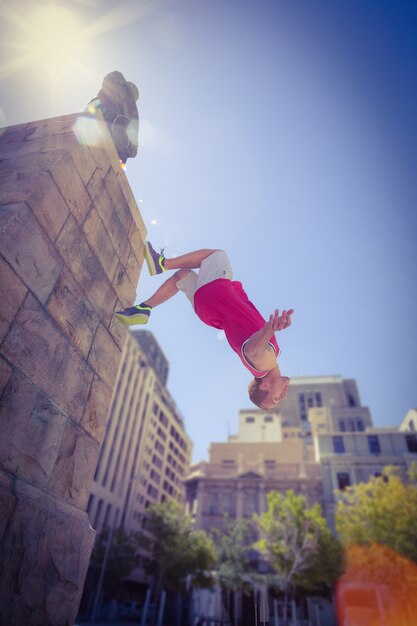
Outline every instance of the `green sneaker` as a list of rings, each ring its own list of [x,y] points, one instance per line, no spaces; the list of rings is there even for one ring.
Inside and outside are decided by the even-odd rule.
[[[145,303],[141,303],[141,304],[133,306],[122,311],[115,312],[115,315],[121,322],[127,326],[130,326],[140,324],[147,324],[149,319],[152,309],[153,308]]]
[[[164,263],[165,257],[163,254],[163,250],[159,253],[154,250],[150,242],[146,242],[144,248],[144,254],[148,269],[151,276],[155,275],[160,274],[165,271]]]

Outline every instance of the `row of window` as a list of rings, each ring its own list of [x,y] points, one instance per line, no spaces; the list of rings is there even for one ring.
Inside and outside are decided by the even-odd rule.
[[[361,432],[365,431],[365,426],[363,420],[360,418],[348,418],[344,419],[339,419],[339,430],[342,432]]]
[[[381,454],[381,449],[378,435],[368,435],[367,439],[369,451],[372,454]],[[341,454],[345,453],[345,444],[343,436],[333,436],[333,449],[336,454]],[[417,434],[406,434],[405,439],[407,446],[408,451],[412,453],[417,453]]]
[[[264,416],[263,421],[265,423],[272,423],[274,419],[273,416],[271,416],[267,415],[269,416]],[[248,423],[254,423],[255,421],[255,417],[251,416],[249,416],[245,418],[245,422]]]
[[[184,465],[186,461],[185,456],[180,453],[180,452],[173,442],[171,441],[169,444],[169,448],[179,459]]]

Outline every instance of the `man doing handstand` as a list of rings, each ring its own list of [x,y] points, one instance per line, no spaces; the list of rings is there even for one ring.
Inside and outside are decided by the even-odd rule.
[[[248,298],[240,282],[232,280],[232,270],[226,253],[222,250],[202,249],[175,258],[169,259],[154,250],[150,242],[146,242],[144,252],[150,275],[160,274],[166,270],[177,270],[151,297],[142,303],[116,313],[117,318],[127,325],[146,324],[153,308],[161,304],[173,296],[179,291],[183,291],[190,301],[198,317],[209,326],[223,330],[230,345],[240,358],[244,366],[250,371],[254,378],[249,385],[249,396],[252,402],[262,409],[268,410],[273,408],[286,396],[290,379],[281,375],[277,360],[280,352],[274,333],[290,326],[293,310],[275,311],[266,322]],[[199,272],[192,271],[199,268]]]

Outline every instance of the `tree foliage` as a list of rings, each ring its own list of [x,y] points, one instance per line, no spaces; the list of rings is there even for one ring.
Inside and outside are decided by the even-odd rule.
[[[118,593],[119,588],[122,578],[130,574],[136,565],[137,558],[136,555],[142,541],[141,533],[126,533],[122,527],[115,529],[110,538],[111,542],[108,554],[103,582],[104,593],[106,597],[116,597]],[[91,559],[90,566],[98,572],[102,566],[109,538],[110,529],[106,528],[97,536]]]
[[[223,589],[227,591],[247,591],[250,586],[251,579],[255,573],[251,565],[249,555],[254,540],[253,531],[249,523],[243,520],[235,520],[231,521],[226,519],[224,530],[216,529],[212,531],[212,536],[217,549],[217,558],[216,569],[218,582]]]
[[[382,477],[372,477],[368,483],[361,483],[348,488],[343,493],[343,498],[338,504],[336,515],[336,527],[343,543],[347,545],[356,544],[366,544],[374,542],[388,546],[400,554],[417,563],[417,488],[415,482],[404,483],[393,467],[389,467],[384,470]],[[410,474],[411,480],[415,472],[413,467]]]
[[[178,592],[184,588],[186,580],[189,576],[192,584],[202,587],[212,586],[213,582],[211,574],[216,557],[216,551],[212,540],[206,532],[193,529],[191,518],[184,515],[181,507],[177,501],[167,500],[149,508],[147,515],[147,527],[152,534],[152,554],[153,558],[150,573],[154,575],[157,585],[171,591]]]
[[[276,572],[276,585],[287,593],[296,587],[309,591],[322,591],[336,580],[343,571],[343,549],[338,539],[335,538],[327,527],[318,503],[308,508],[306,498],[295,494],[293,490],[288,490],[285,495],[274,491],[268,494],[268,511],[257,518],[261,536],[256,546],[264,553]]]

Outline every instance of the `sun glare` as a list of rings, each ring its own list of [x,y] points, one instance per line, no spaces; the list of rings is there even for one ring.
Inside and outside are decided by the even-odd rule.
[[[75,15],[65,8],[50,6],[45,6],[37,9],[28,23],[32,39],[26,42],[34,56],[34,60],[48,70],[56,69],[77,60],[80,56],[83,46],[82,35],[82,25]]]

